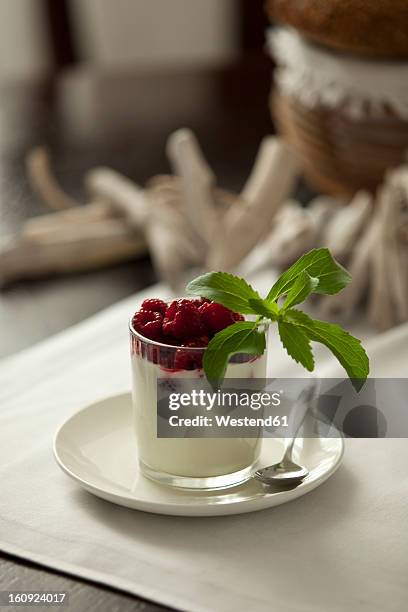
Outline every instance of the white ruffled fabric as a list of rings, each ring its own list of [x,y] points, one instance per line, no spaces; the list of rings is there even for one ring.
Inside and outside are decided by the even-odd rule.
[[[271,28],[268,32],[268,47],[278,66],[276,73],[276,80],[280,88],[284,93],[297,98],[307,107],[325,106],[333,109],[338,108],[353,118],[372,117],[378,118],[389,115],[390,110],[398,117],[408,120],[408,62],[363,59],[325,50],[306,41],[296,31],[289,28]]]

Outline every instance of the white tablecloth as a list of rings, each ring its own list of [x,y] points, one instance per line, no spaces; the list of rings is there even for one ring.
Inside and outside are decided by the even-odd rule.
[[[214,518],[182,518],[158,516],[120,508],[86,493],[61,472],[52,458],[52,440],[56,427],[81,406],[105,396],[130,389],[126,318],[136,305],[134,297],[36,347],[1,363],[0,372],[0,549],[82,577],[92,579],[183,610],[221,612],[253,611],[302,612],[373,611],[406,612],[408,605],[408,445],[406,440],[347,440],[344,464],[328,482],[296,502],[252,514]],[[408,327],[391,332],[391,343],[380,339],[381,351],[374,350],[374,370],[378,376],[384,366],[391,375],[403,362],[407,368]],[[287,363],[282,351],[275,362],[283,374]]]

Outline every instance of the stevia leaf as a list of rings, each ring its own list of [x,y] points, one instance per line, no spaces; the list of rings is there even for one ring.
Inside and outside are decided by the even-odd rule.
[[[302,330],[296,325],[283,321],[279,321],[278,325],[279,333],[281,341],[289,356],[299,363],[309,371],[314,371],[314,360],[310,342]]]
[[[258,314],[250,304],[249,300],[261,300],[260,295],[243,279],[237,276],[223,272],[210,272],[196,278],[187,285],[187,290],[188,294],[204,297],[224,305],[228,308],[242,314]]]
[[[285,312],[285,320],[301,329],[308,339],[325,345],[333,354],[346,371],[354,387],[358,390],[362,388],[369,373],[369,360],[367,355],[359,340],[347,332],[338,325],[317,320],[313,320],[304,313],[295,309],[291,309]]]
[[[282,309],[285,310],[297,304],[301,303],[314,291],[315,291],[319,283],[319,279],[315,277],[311,277],[306,271],[302,271],[297,277],[288,293],[285,301],[282,306]]]
[[[263,355],[266,345],[265,334],[256,330],[256,323],[247,321],[248,322],[238,322],[228,327],[216,334],[210,342],[204,354],[203,365],[207,379],[212,382],[217,382],[224,378],[228,362],[231,356],[238,353],[244,353],[254,355]]]
[[[335,294],[345,287],[351,280],[351,276],[332,256],[330,252],[327,248],[320,248],[311,251],[304,255],[279,277],[271,289],[267,297],[267,301],[275,301],[280,297],[288,294],[298,277],[302,272],[306,272],[312,277],[318,279],[318,284],[314,290],[315,293],[326,294]]]

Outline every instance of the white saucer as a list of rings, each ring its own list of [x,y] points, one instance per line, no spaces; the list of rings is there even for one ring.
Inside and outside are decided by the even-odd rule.
[[[294,489],[282,491],[272,491],[254,480],[222,491],[199,492],[182,490],[156,484],[141,475],[138,467],[136,442],[131,419],[131,394],[123,394],[89,405],[68,419],[57,431],[54,442],[54,453],[59,466],[72,478],[88,491],[104,499],[126,507],[159,514],[193,516],[204,516],[237,514],[259,510],[291,501],[309,492],[321,484],[333,474],[341,462],[345,443],[341,437],[335,438],[297,439],[294,455],[295,460],[309,469],[310,473],[303,483]],[[264,439],[260,465],[270,465],[282,458],[283,440]]]

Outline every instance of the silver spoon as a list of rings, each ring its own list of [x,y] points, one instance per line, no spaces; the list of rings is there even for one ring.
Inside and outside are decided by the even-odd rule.
[[[302,405],[304,408],[303,418],[300,419],[299,425],[293,437],[287,445],[282,459],[276,464],[257,470],[253,475],[255,479],[267,485],[293,486],[298,484],[307,477],[309,473],[308,469],[295,463],[292,459],[292,453],[297,434],[304,421],[311,402],[316,393],[316,385],[311,385],[309,388],[302,391],[294,408],[294,415]]]

